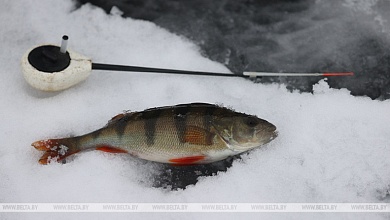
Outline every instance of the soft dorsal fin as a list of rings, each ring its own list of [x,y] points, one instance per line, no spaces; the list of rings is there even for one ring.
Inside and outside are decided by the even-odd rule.
[[[108,123],[110,123],[114,121],[118,120],[124,117],[126,115],[123,113],[121,113],[111,118]]]
[[[110,119],[108,122],[105,127],[106,127],[113,124],[114,123],[115,123],[120,120],[126,117],[128,118],[132,116],[134,114],[138,112],[124,112],[126,113],[122,113],[118,114]]]

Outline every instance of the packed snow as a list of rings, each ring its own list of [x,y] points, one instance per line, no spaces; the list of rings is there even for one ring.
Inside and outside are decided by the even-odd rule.
[[[1,112],[0,136],[2,141],[0,149],[0,203],[38,202],[43,203],[92,202],[223,202],[227,203],[264,202],[302,203],[349,202],[390,202],[390,132],[389,101],[374,101],[367,97],[353,97],[347,89],[330,89],[324,79],[315,85],[313,93],[290,92],[281,84],[257,84],[245,79],[233,78],[94,71],[86,81],[62,92],[48,93],[35,90],[28,85],[23,78],[19,60],[29,48],[46,43],[59,44],[63,34],[69,35],[69,48],[91,58],[95,62],[207,71],[229,72],[225,66],[202,57],[197,46],[185,38],[171,33],[149,22],[120,17],[120,13],[116,8],[109,16],[102,10],[87,4],[76,10],[73,1],[11,1],[2,0],[0,11],[0,22],[2,49],[0,56],[1,68],[0,72]],[[172,190],[152,186],[154,176],[159,174],[156,165],[129,156],[94,151],[77,154],[66,164],[39,165],[38,160],[42,153],[31,147],[31,143],[37,140],[84,134],[104,126],[111,117],[126,110],[142,110],[148,108],[192,102],[219,103],[233,108],[238,111],[256,115],[276,125],[280,135],[267,145],[243,155],[226,171],[213,176],[201,177],[195,185],[190,185],[185,189]],[[0,219],[81,218],[104,219],[112,215],[119,219],[132,217],[179,219],[199,219],[207,214],[139,213],[116,214],[54,213],[0,213]],[[242,214],[223,213],[211,215],[216,218],[235,219],[239,216],[296,219],[359,218],[382,219],[388,218],[390,214],[338,213],[316,213]]]

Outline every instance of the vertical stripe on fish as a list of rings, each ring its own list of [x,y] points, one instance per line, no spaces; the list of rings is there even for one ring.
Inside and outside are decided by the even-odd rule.
[[[185,136],[187,124],[187,114],[189,113],[190,109],[186,106],[179,106],[175,108],[174,107],[173,112],[174,113],[173,117],[176,129],[180,143],[185,143]]]
[[[144,111],[146,112],[142,113],[141,118],[144,119],[144,128],[146,139],[147,144],[148,146],[152,146],[155,142],[156,134],[156,124],[159,117],[163,112],[163,110],[161,109],[157,109],[153,111]]]

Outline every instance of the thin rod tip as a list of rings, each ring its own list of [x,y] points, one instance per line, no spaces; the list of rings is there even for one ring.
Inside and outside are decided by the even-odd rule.
[[[328,73],[323,73],[323,76],[353,76],[354,74],[354,72],[326,72]]]

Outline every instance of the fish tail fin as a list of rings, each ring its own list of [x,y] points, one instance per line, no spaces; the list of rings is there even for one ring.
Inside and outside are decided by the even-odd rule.
[[[62,160],[71,155],[80,151],[80,149],[76,148],[73,143],[72,138],[65,138],[61,139],[52,139],[36,141],[37,142],[32,143],[32,146],[38,150],[46,152],[43,155],[39,160],[40,165],[41,164],[47,164],[53,161],[58,162],[62,161]]]

